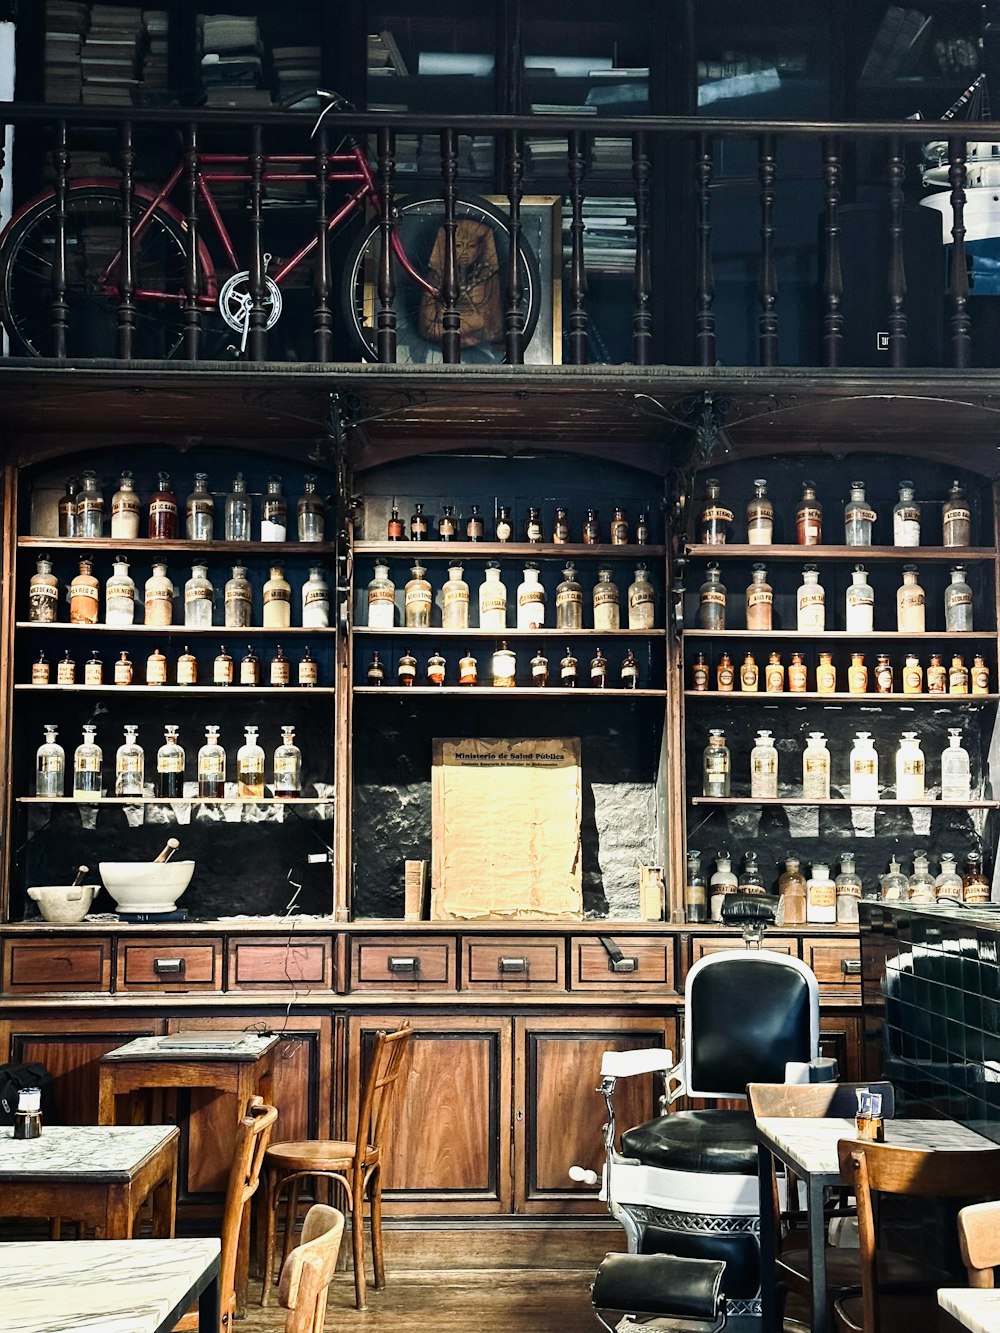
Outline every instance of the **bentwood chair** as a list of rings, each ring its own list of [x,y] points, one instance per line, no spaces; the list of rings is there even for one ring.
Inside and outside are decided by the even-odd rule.
[[[970,1287],[991,1290],[994,1286],[994,1269],[1000,1265],[1000,1200],[966,1206],[958,1212],[958,1228],[960,1247],[963,1261],[966,1267]]]
[[[293,1249],[283,1263],[279,1283],[279,1304],[288,1311],[283,1333],[322,1333],[326,1313],[328,1290],[337,1263],[345,1222],[344,1215],[338,1210],[319,1203],[310,1208],[304,1219],[300,1244]]]
[[[292,1248],[301,1183],[308,1178],[324,1178],[334,1181],[345,1193],[350,1206],[356,1302],[357,1309],[366,1309],[366,1285],[364,1247],[364,1205],[369,1202],[372,1253],[375,1289],[385,1286],[381,1204],[382,1172],[390,1148],[389,1133],[395,1091],[401,1072],[403,1059],[412,1031],[405,1021],[395,1032],[378,1031],[372,1060],[362,1094],[355,1139],[342,1141],[305,1141],[271,1144],[265,1159],[264,1266],[261,1305],[268,1302],[274,1271],[276,1215],[282,1193],[286,1193],[285,1224],[282,1265]]]

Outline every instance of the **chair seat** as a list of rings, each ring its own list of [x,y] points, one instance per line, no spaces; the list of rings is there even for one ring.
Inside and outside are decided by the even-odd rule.
[[[885,1333],[932,1333],[939,1333],[939,1311],[935,1294],[930,1292],[923,1295],[913,1294],[884,1293],[879,1302],[881,1326]],[[839,1333],[864,1333],[863,1301],[860,1295],[844,1297],[834,1303],[835,1325]]]
[[[300,1172],[349,1169],[354,1159],[355,1143],[348,1141],[319,1140],[315,1141],[291,1141],[270,1145],[266,1155],[268,1167],[276,1167],[286,1172]],[[372,1149],[367,1158],[372,1161],[377,1160],[378,1153]]]
[[[648,1166],[699,1173],[757,1175],[758,1155],[755,1122],[750,1112],[721,1110],[677,1112],[662,1116],[625,1131],[621,1140],[623,1153]]]
[[[879,1286],[884,1289],[907,1288],[918,1290],[935,1289],[953,1280],[948,1273],[936,1270],[898,1253],[880,1251],[877,1256]],[[827,1288],[832,1300],[839,1294],[861,1288],[860,1253],[856,1248],[828,1247],[824,1250]],[[778,1277],[796,1294],[807,1296],[811,1288],[809,1256],[808,1249],[796,1249],[783,1251],[777,1258]]]

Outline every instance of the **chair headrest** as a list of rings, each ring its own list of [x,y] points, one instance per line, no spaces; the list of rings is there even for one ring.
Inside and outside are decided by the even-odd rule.
[[[739,927],[747,925],[758,925],[767,926],[775,923],[779,899],[776,895],[744,894],[735,893],[725,896],[721,909],[721,920],[724,925]]]

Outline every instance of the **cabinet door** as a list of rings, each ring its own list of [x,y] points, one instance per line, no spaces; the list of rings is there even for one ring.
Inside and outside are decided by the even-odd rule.
[[[607,1206],[597,1200],[595,1187],[574,1183],[568,1177],[569,1166],[578,1165],[600,1172],[604,1161],[602,1127],[607,1117],[604,1099],[596,1093],[604,1051],[660,1047],[676,1050],[676,1025],[673,1017],[579,1016],[535,1016],[515,1019],[514,1211],[527,1214],[603,1214]],[[619,1128],[634,1126],[658,1114],[659,1086],[654,1087],[652,1076],[619,1082],[615,1098],[616,1118]]]
[[[838,1061],[838,1076],[841,1081],[860,1081],[864,1076],[862,1065],[862,1016],[860,1010],[844,1015],[824,1013],[820,1019],[820,1050],[822,1055],[832,1057]]]

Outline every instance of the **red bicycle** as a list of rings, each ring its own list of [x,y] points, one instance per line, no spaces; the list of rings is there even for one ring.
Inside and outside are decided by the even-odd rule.
[[[0,236],[0,311],[14,355],[53,355],[53,301],[64,307],[68,357],[116,356],[122,261],[122,196],[120,180],[95,178],[69,180],[65,190],[65,222],[60,243],[57,190],[49,188],[20,207]],[[135,317],[134,356],[163,360],[181,353],[190,306],[188,226],[175,194],[187,187],[186,165],[181,159],[160,188],[137,185],[133,194],[132,276]],[[392,243],[398,361],[441,361],[445,216],[442,199],[416,198],[395,201]],[[511,245],[510,221],[485,199],[458,198],[455,209],[462,361],[498,362],[504,359],[505,278]],[[254,180],[248,158],[238,153],[200,154],[196,182],[200,219],[195,258],[197,276],[194,306],[203,315],[217,312],[240,341],[228,350],[244,351],[252,313],[248,271],[212,187],[249,187]],[[342,312],[354,344],[363,358],[376,359],[376,279],[381,247],[380,200],[372,168],[362,147],[349,136],[328,156],[327,185],[344,186],[343,199],[333,207],[326,228],[326,239],[365,213],[371,219],[352,244],[339,283]],[[277,262],[264,253],[266,328],[271,329],[283,314],[283,292],[295,275],[305,276],[319,242],[315,227],[290,257]],[[300,190],[304,199],[315,185],[315,157],[309,154],[265,155],[261,180],[262,192]],[[524,343],[534,331],[540,305],[539,268],[531,246],[519,235]],[[335,94],[321,93],[328,101],[319,119],[346,104]]]

